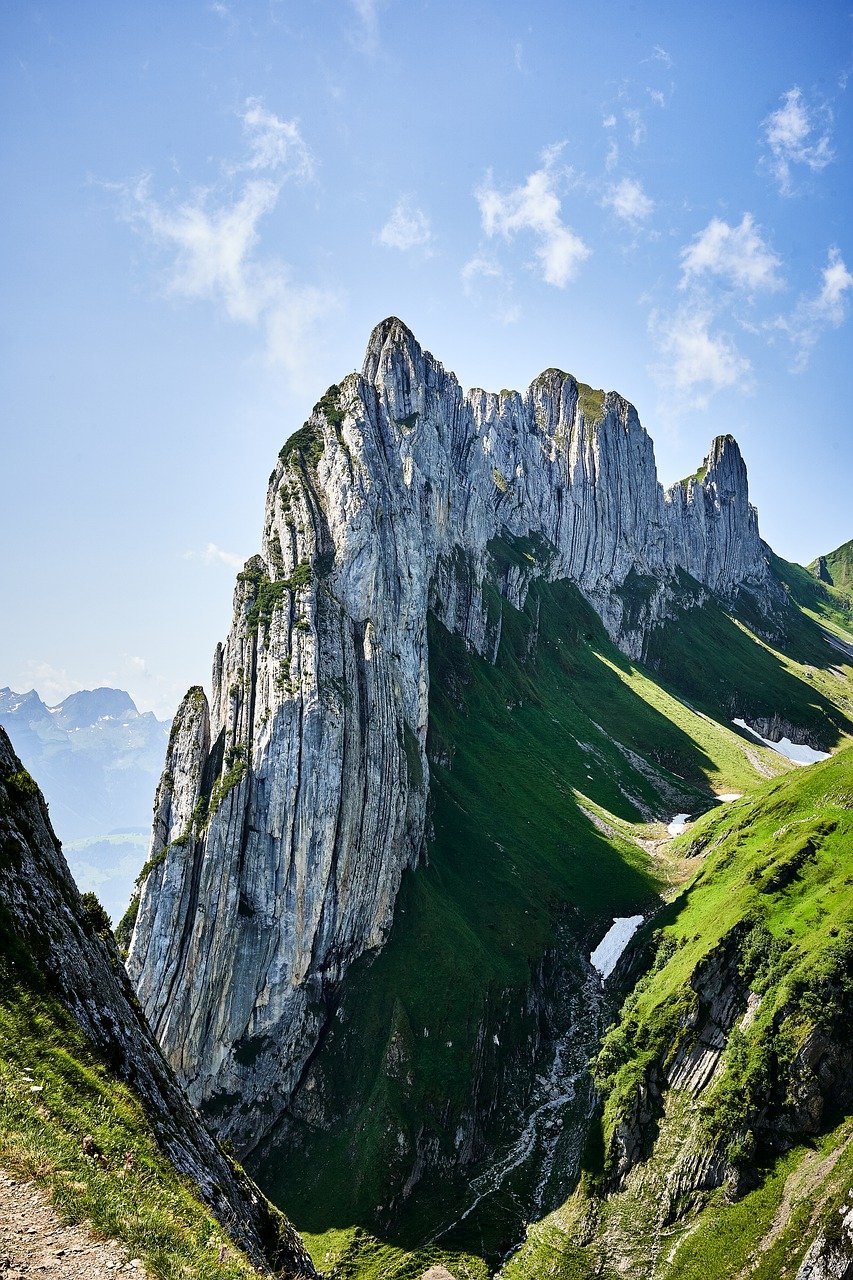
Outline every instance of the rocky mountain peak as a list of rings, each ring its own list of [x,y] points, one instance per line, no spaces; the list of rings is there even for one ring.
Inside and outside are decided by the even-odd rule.
[[[285,1107],[326,1018],[325,1003],[354,959],[386,938],[403,870],[417,862],[424,839],[429,773],[425,750],[429,697],[427,617],[430,611],[471,649],[493,661],[501,629],[488,602],[494,590],[519,609],[535,577],[574,581],[626,654],[639,655],[650,629],[665,618],[689,573],[697,602],[710,590],[727,597],[767,584],[767,570],[738,447],[722,436],[695,477],[665,493],[658,482],[652,442],[625,398],[590,387],[559,370],[546,370],[524,394],[468,391],[392,316],[373,329],[362,375],[350,375],[320,398],[308,422],[285,443],[269,482],[261,552],[238,575],[231,632],[215,654],[209,718],[202,694],[193,692],[177,717],[155,812],[155,823],[128,964],[147,1015],[195,1101],[215,1108],[222,1131],[250,1150]],[[501,556],[500,548],[520,546],[526,553]]]

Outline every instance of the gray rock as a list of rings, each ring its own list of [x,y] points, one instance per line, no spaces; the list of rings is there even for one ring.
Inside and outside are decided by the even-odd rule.
[[[646,634],[690,588],[694,599],[764,589],[770,581],[740,454],[731,436],[716,440],[699,475],[665,493],[657,479],[652,443],[631,405],[616,393],[597,394],[558,370],[545,371],[524,394],[464,391],[398,320],[390,318],[371,334],[362,375],[351,374],[319,403],[306,426],[287,442],[269,480],[261,552],[238,577],[231,632],[215,654],[210,709],[200,689],[190,693],[176,719],[157,802],[148,873],[142,883],[127,967],[164,1051],[191,1094],[244,1153],[258,1143],[284,1109],[318,1039],[327,998],[355,958],[386,940],[402,873],[417,861],[424,838],[428,775],[425,747],[429,689],[426,616],[430,609],[481,654],[493,660],[500,638],[499,612],[488,609],[494,590],[520,607],[534,578],[572,579],[600,614],[612,638],[630,655],[640,655]]]
[[[224,1229],[266,1275],[280,1270],[305,1280],[317,1274],[296,1233],[237,1166],[232,1165],[183,1094],[142,1017],[110,934],[100,937],[87,915],[48,819],[46,802],[22,769],[4,730],[0,728],[0,894],[3,905],[4,929],[31,956],[47,989],[58,997],[116,1077],[133,1087],[162,1150],[218,1218]]]

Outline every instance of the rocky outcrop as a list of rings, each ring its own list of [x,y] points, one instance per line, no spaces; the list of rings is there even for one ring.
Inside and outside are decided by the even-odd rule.
[[[632,406],[619,395],[594,391],[557,369],[544,372],[524,393],[464,391],[398,320],[380,324],[371,336],[363,372],[328,390],[305,426],[287,441],[269,481],[261,551],[238,577],[231,632],[215,654],[210,708],[200,690],[190,692],[176,719],[156,806],[150,858],[142,878],[128,966],[147,1016],[194,1101],[205,1105],[243,1152],[254,1147],[280,1114],[305,1068],[324,1020],[327,999],[354,958],[386,939],[401,876],[419,857],[425,825],[428,771],[425,750],[428,704],[427,615],[430,610],[480,654],[493,659],[501,635],[496,593],[520,607],[535,576],[575,581],[626,653],[638,655],[649,627],[667,615],[674,599],[761,589],[770,581],[740,454],[731,436],[716,440],[698,476],[665,494],[657,480],[653,447]]]
[[[796,1274],[795,1280],[849,1280],[853,1275],[853,1205],[847,1203],[838,1210],[839,1223],[833,1225],[832,1238],[825,1232],[820,1232],[808,1250]]]
[[[29,956],[37,968],[39,977],[69,1011],[113,1074],[134,1088],[160,1146],[180,1173],[187,1177],[233,1239],[266,1275],[273,1269],[294,1279],[317,1275],[296,1233],[242,1172],[228,1160],[182,1092],[143,1019],[109,932],[101,935],[85,909],[51,827],[44,799],[12,750],[6,732],[0,728],[0,900],[4,950]]]
[[[695,475],[673,486],[666,492],[665,500],[677,564],[696,580],[718,595],[729,598],[742,587],[766,588],[769,576],[759,536],[757,511],[749,502],[746,468],[737,443],[730,434],[715,438],[705,460]]]

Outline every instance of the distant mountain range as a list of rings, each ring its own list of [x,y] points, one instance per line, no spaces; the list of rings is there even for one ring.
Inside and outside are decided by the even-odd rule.
[[[74,693],[55,706],[48,706],[34,689],[20,694],[7,687],[0,690],[0,724],[6,729],[22,762],[40,781],[51,810],[51,818],[80,889],[93,889],[115,920],[127,904],[135,877],[144,861],[154,793],[170,727],[150,713],[140,713],[127,691],[103,687]]]

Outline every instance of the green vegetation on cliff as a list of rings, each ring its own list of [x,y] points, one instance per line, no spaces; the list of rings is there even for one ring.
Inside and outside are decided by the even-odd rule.
[[[810,571],[822,581],[829,584],[849,596],[853,596],[853,540],[850,540],[831,552],[819,558],[807,567]]]
[[[250,1159],[254,1173],[307,1234],[317,1263],[341,1266],[341,1276],[417,1277],[438,1261],[457,1275],[481,1275],[518,1237],[534,1173],[524,1162],[451,1231],[449,1227],[474,1204],[490,1164],[519,1130],[534,1080],[562,1028],[553,988],[570,997],[584,981],[578,953],[589,953],[613,917],[650,909],[676,870],[665,850],[647,842],[666,835],[660,823],[679,809],[696,814],[713,806],[715,792],[752,789],[765,777],[791,771],[783,757],[745,740],[727,724],[732,713],[719,692],[731,644],[749,657],[751,677],[764,688],[763,709],[785,711],[835,742],[845,718],[804,679],[801,666],[753,638],[743,626],[719,614],[720,651],[704,659],[711,686],[695,710],[682,691],[693,679],[690,665],[667,665],[667,679],[626,659],[609,641],[597,616],[570,584],[537,581],[521,613],[493,592],[487,599],[489,624],[502,627],[497,663],[481,660],[433,619],[430,630],[431,712],[428,746],[431,775],[432,832],[424,865],[404,878],[390,940],[379,954],[359,960],[348,975],[340,1003],[291,1112],[272,1142]],[[493,563],[528,567],[537,549],[514,541],[493,547]]]
[[[115,1238],[127,1246],[130,1256],[141,1258],[152,1276],[173,1280],[190,1275],[201,1280],[256,1276],[256,1272],[247,1258],[236,1250],[212,1214],[203,1206],[158,1147],[140,1103],[131,1089],[114,1078],[107,1063],[94,1051],[73,1020],[42,985],[35,969],[10,947],[6,919],[0,925],[0,1166],[47,1188],[61,1217],[71,1222],[88,1221],[103,1238]],[[226,1252],[222,1264],[218,1254],[224,1245]]]
[[[292,1227],[212,1140],[177,1086],[143,1020],[112,937],[108,916],[94,894],[78,895],[48,820],[47,807],[34,781],[21,769],[4,732],[0,729],[0,1167],[46,1188],[60,1217],[70,1222],[87,1222],[98,1236],[117,1240],[159,1280],[246,1278],[259,1274],[242,1245],[285,1277],[311,1272]]]
[[[837,1210],[853,1183],[851,1047],[853,1036],[853,754],[849,749],[829,760],[766,784],[753,795],[697,821],[678,844],[698,865],[683,892],[649,924],[637,944],[647,966],[602,1045],[595,1072],[604,1107],[587,1149],[587,1171],[572,1199],[531,1230],[527,1242],[504,1272],[508,1280],[631,1273],[685,1280],[722,1280],[733,1275],[792,1277],[815,1234],[838,1221]],[[698,1070],[697,1035],[706,1046],[724,1045],[716,1072]],[[720,1176],[703,1181],[696,1173],[704,1159],[719,1162]],[[628,1132],[633,1143],[631,1159],[620,1165]]]

